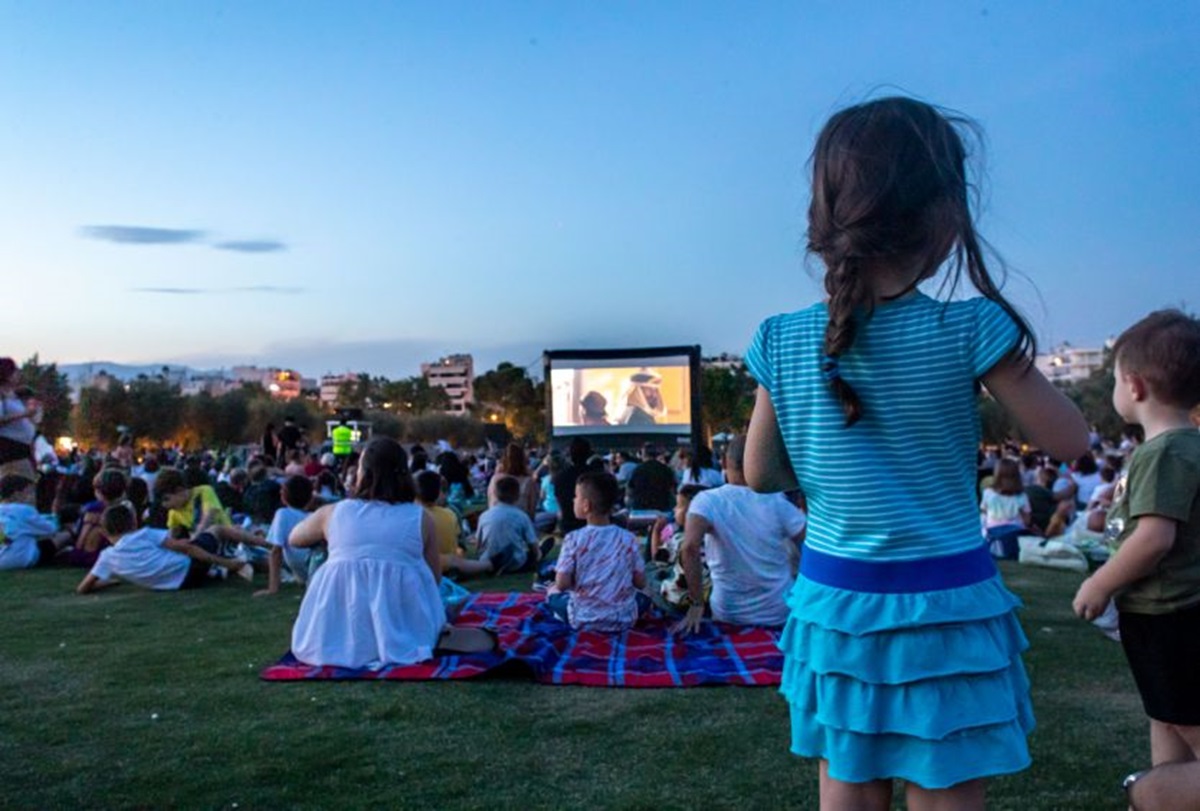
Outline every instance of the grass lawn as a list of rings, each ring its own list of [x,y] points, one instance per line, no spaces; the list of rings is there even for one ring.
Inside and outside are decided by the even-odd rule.
[[[6,765],[0,807],[392,808],[816,808],[816,764],[788,755],[787,707],[773,688],[707,688],[684,690],[631,690],[539,686],[521,680],[427,683],[262,683],[256,673],[286,650],[301,591],[288,586],[275,598],[253,599],[244,584],[224,584],[192,592],[157,594],[126,586],[80,598],[72,591],[82,571],[38,570],[0,575],[4,619],[0,633],[0,759]],[[1031,740],[1034,763],[1029,771],[990,783],[990,807],[1008,809],[1119,809],[1122,775],[1149,762],[1146,723],[1119,647],[1071,615],[1069,606],[1079,575],[1005,564],[1007,582],[1026,602],[1023,621],[1033,647],[1027,656],[1039,726]],[[528,580],[511,576],[481,583],[490,590],[522,589]]]

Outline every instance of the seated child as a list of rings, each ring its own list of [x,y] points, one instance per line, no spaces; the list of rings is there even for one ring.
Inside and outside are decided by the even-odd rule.
[[[167,530],[173,538],[195,537],[215,527],[232,525],[231,519],[212,486],[203,484],[190,487],[186,485],[183,473],[176,468],[163,468],[155,479],[154,494],[167,510]]]
[[[174,590],[197,587],[208,583],[210,567],[222,567],[249,581],[254,576],[252,567],[240,560],[217,555],[217,539],[210,533],[201,533],[194,541],[169,537],[169,530],[149,528],[137,529],[133,510],[128,504],[118,503],[107,508],[102,516],[101,527],[112,546],[102,550],[95,564],[77,587],[77,594],[85,594],[123,581],[152,590]]]
[[[291,531],[309,515],[308,509],[313,498],[313,485],[311,480],[304,476],[290,476],[283,484],[281,491],[282,506],[276,511],[265,539],[270,546],[268,561],[268,586],[266,590],[257,592],[256,596],[277,593],[281,578],[281,570],[285,570],[297,583],[306,584],[311,573],[310,568],[314,560],[314,548],[300,548],[292,546],[287,542]]]
[[[629,531],[612,524],[610,516],[620,494],[616,479],[610,473],[586,472],[579,477],[576,484],[573,506],[576,517],[587,521],[586,526],[570,533],[565,538],[557,561],[555,583],[547,597],[547,605],[553,613],[576,629],[618,633],[633,626],[648,600],[640,591],[646,584],[643,560],[636,537]]]
[[[462,536],[462,525],[455,511],[443,505],[442,492],[442,475],[431,470],[422,470],[413,477],[416,487],[416,503],[421,505],[433,520],[433,529],[438,535],[438,551],[442,557],[442,570],[456,569],[463,572],[463,566],[457,565],[461,563],[472,564],[477,562],[464,559],[458,543]]]
[[[1054,482],[1057,478],[1057,472],[1053,467],[1043,466],[1036,471],[1034,483],[1025,486],[1025,493],[1030,506],[1030,526],[1040,534],[1045,534],[1056,509],[1057,504],[1053,495],[1053,488]]]
[[[478,563],[486,565],[480,571],[490,571],[494,574],[534,570],[539,557],[535,527],[527,512],[516,505],[521,496],[521,483],[513,476],[500,476],[495,484],[497,503],[480,516],[476,533],[477,542],[481,553]]]
[[[56,545],[72,547],[65,555],[65,562],[70,565],[89,569],[95,562],[100,551],[109,545],[100,528],[100,516],[108,506],[125,498],[127,489],[127,480],[125,470],[115,467],[108,467],[96,474],[91,482],[95,499],[84,505],[79,519],[72,531],[60,534],[56,539]]]
[[[992,485],[983,491],[980,507],[983,516],[985,533],[991,545],[993,555],[998,557],[1017,558],[1017,537],[1028,532],[1031,519],[1030,503],[1022,485],[1018,463],[1015,459],[1006,457],[999,460],[996,464]]]
[[[707,488],[697,485],[684,485],[677,491],[673,522],[667,523],[663,518],[657,519],[650,533],[650,544],[651,560],[660,566],[659,593],[662,604],[671,610],[686,611],[691,605],[685,572],[679,557],[679,549],[684,537],[684,526],[688,509],[694,496]],[[712,585],[702,556],[703,592],[706,602]]]
[[[52,562],[58,550],[52,538],[58,528],[57,521],[51,516],[40,514],[29,500],[36,483],[21,474],[9,474],[0,478],[0,570],[24,569]]]

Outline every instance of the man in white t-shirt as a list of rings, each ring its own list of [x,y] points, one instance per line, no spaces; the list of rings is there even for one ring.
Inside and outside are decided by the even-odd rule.
[[[787,596],[795,580],[806,521],[805,514],[782,494],[761,494],[746,485],[743,470],[746,436],[735,437],[727,450],[724,467],[727,484],[695,495],[688,509],[684,538],[680,551],[692,606],[675,629],[687,634],[698,629],[704,614],[700,560],[701,543],[713,586],[708,604],[714,620],[746,625],[779,626],[788,617]]]

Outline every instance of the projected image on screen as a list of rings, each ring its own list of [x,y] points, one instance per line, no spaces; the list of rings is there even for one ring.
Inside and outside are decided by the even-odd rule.
[[[552,361],[549,373],[552,403],[552,428],[555,435],[594,433],[654,433],[687,434],[691,431],[691,382],[688,356],[676,357],[597,360],[564,359]]]

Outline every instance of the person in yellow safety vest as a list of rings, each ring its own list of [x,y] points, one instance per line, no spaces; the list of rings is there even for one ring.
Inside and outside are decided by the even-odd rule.
[[[332,443],[332,452],[339,462],[343,462],[353,452],[353,432],[343,419],[339,425],[332,429],[331,433]]]

